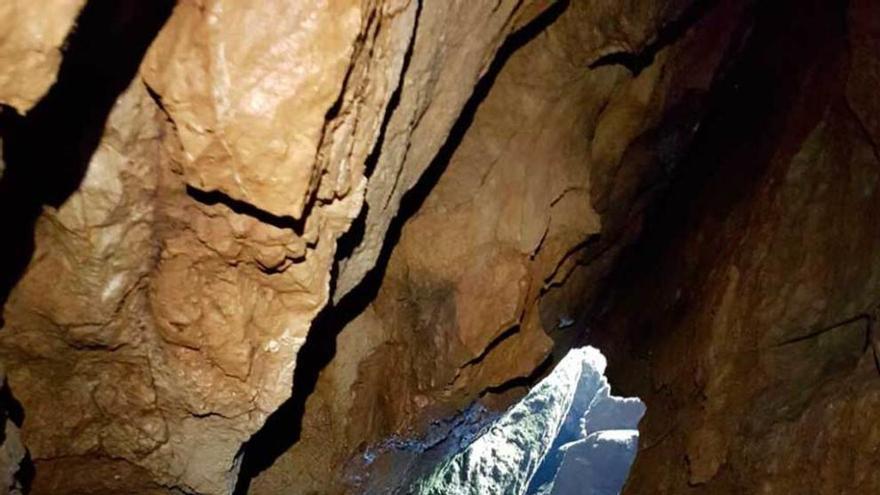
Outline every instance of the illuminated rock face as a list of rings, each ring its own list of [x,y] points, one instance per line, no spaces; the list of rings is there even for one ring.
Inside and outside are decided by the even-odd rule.
[[[349,494],[340,477],[350,460],[399,438],[428,438],[407,447],[442,460],[485,437],[488,451],[442,468],[476,476],[459,488],[514,489],[528,493],[615,492],[636,445],[635,424],[641,403],[612,400],[596,374],[601,402],[593,403],[586,370],[568,399],[530,398],[543,408],[502,434],[483,429],[569,349],[592,341],[609,354],[613,380],[651,405],[640,436],[645,444],[628,486],[631,493],[880,493],[880,425],[869,412],[880,409],[874,354],[865,350],[880,300],[880,173],[880,18],[877,0],[715,0],[508,0],[460,2],[414,0],[0,0],[0,303],[0,365],[24,416],[0,427],[0,492],[23,458],[34,461],[32,494],[229,494],[255,435],[282,437],[266,426],[269,416],[297,431],[253,482],[251,495]],[[493,457],[491,441],[530,439],[538,450]],[[454,416],[479,396],[487,414]],[[426,426],[452,416],[438,436],[421,436]],[[437,465],[419,456],[418,469]],[[496,479],[492,467],[510,468]]]
[[[502,416],[487,426],[482,434],[469,445],[440,464],[434,472],[415,483],[409,491],[422,495],[459,494],[565,494],[586,493],[600,495],[619,493],[636,453],[638,438],[637,425],[646,409],[638,399],[624,399],[611,396],[609,384],[603,375],[606,365],[605,358],[593,347],[572,350],[558,365],[555,370]]]
[[[3,260],[1,356],[12,390],[27,412],[22,435],[37,468],[33,493],[152,493],[179,490],[189,493],[227,494],[236,483],[242,445],[291,394],[298,353],[315,317],[329,299],[337,240],[361,212],[366,192],[394,188],[398,197],[414,183],[436,149],[418,144],[425,136],[440,145],[480,76],[505,38],[547,7],[509,0],[501,5],[435,2],[421,10],[419,1],[269,1],[66,2],[13,1],[0,4],[0,22],[9,36],[0,37],[0,131],[4,151],[0,191],[4,245],[21,245],[15,263]],[[401,160],[383,159],[382,172],[368,178],[366,162],[391,111],[409,115],[395,120],[394,135],[404,139],[382,148]],[[421,150],[411,178],[398,184],[404,150]],[[389,105],[400,84],[408,87],[399,104]],[[423,113],[422,137],[409,137]],[[48,178],[71,177],[60,188]],[[126,33],[139,32],[136,49]]]
[[[550,450],[529,484],[528,494],[553,494],[584,493],[600,495],[618,493],[626,478],[636,453],[638,444],[638,424],[645,412],[645,406],[639,399],[615,397],[610,394],[610,386],[603,375],[604,366],[595,373],[584,373],[580,380],[570,409]]]
[[[618,495],[626,481],[629,471],[638,449],[638,434],[636,430],[611,430],[594,433],[584,439],[565,446],[563,462],[549,492],[553,495]],[[534,493],[548,493],[546,490]]]
[[[31,109],[55,81],[55,76],[62,59],[62,45],[85,0],[9,0],[0,3],[0,22],[4,35],[0,43],[0,104],[9,105],[22,114]]]

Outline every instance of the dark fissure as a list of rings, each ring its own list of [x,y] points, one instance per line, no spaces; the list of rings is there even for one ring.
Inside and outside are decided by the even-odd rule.
[[[870,413],[879,407],[880,228],[870,214],[880,208],[878,8],[869,0],[705,0],[331,3],[186,1],[139,2],[88,0],[77,6],[16,4],[0,13],[0,128],[0,224],[5,246],[0,271],[0,492],[18,494],[407,494],[874,493],[880,486],[870,462],[880,448],[880,432]]]

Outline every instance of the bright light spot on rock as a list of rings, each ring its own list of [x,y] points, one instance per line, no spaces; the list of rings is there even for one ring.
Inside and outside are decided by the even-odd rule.
[[[107,284],[103,290],[101,295],[102,301],[105,301],[116,294],[117,290],[122,286],[126,275],[120,273],[113,276]]]
[[[518,403],[489,425],[471,442],[449,457],[432,472],[411,486],[410,492],[418,494],[449,495],[480,493],[522,495],[611,495],[620,493],[636,454],[638,442],[638,423],[646,410],[644,404],[637,400],[610,396],[610,387],[604,375],[606,360],[596,348],[586,347],[571,351],[544,380],[537,385]]]
[[[276,340],[272,339],[267,342],[265,348],[267,352],[272,353],[276,353],[280,349],[280,345]]]

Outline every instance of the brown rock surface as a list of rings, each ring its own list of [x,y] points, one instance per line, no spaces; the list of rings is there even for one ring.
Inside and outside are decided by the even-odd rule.
[[[494,2],[419,2],[419,12],[405,74],[399,90],[398,100],[383,131],[384,139],[381,143],[366,194],[366,217],[363,237],[349,256],[341,261],[334,297],[337,301],[354,288],[373,267],[379,256],[392,220],[398,213],[404,194],[414,187],[442,146],[482,74],[488,70],[498,48],[510,33],[525,24],[551,2],[503,0]]]
[[[0,29],[4,33],[0,45],[0,104],[9,105],[22,114],[26,113],[48,90],[54,82],[62,57],[62,46],[86,0],[7,0],[0,5]]]
[[[300,441],[252,484],[252,494],[343,492],[346,488],[327,485],[357,451],[391,436],[418,436],[430,421],[452,413],[478,396],[500,394],[541,369],[553,347],[553,340],[571,341],[562,321],[579,318],[587,301],[610,269],[618,250],[635,235],[620,233],[637,216],[651,191],[665,181],[667,155],[686,145],[700,111],[691,100],[709,86],[731,33],[724,19],[740,15],[736,2],[727,2],[706,16],[687,37],[658,53],[656,62],[636,77],[620,65],[585,69],[619,40],[583,31],[582,25],[603,25],[622,15],[641,37],[653,38],[663,15],[679,14],[671,8],[637,9],[637,15],[611,3],[601,9],[586,2],[576,2],[542,21],[549,26],[519,35],[525,42],[491,78],[492,83],[467,129],[423,203],[404,226],[374,301],[338,335],[335,356],[318,379],[315,391],[306,405]],[[648,41],[635,38],[623,46],[644,46]],[[680,143],[668,143],[669,135],[681,135]],[[617,209],[608,208],[609,196],[618,202]],[[601,232],[592,243],[584,240]]]
[[[325,118],[340,95],[363,20],[368,17],[357,1],[334,0],[330,2],[180,1],[174,15],[154,44],[144,66],[145,81],[162,97],[163,107],[173,122],[182,147],[181,168],[188,185],[206,191],[218,191],[279,217],[303,218],[322,175],[317,157],[325,127]]]
[[[874,358],[865,348],[880,302],[880,232],[869,214],[879,207],[880,18],[871,0],[783,2],[652,0],[454,2],[409,0],[179,0],[166,23],[165,3],[11,0],[0,5],[0,188],[1,226],[14,253],[2,261],[0,359],[11,393],[24,409],[20,445],[14,442],[19,426],[6,424],[0,467],[5,477],[28,450],[36,468],[31,494],[229,494],[250,454],[273,458],[297,442],[249,486],[253,494],[356,492],[350,475],[365,475],[356,455],[389,439],[417,434],[476,399],[501,408],[578,339],[599,340],[607,350],[616,387],[649,402],[644,441],[630,493],[870,493],[879,490],[880,433],[868,412],[880,406]],[[255,452],[280,422],[288,426],[273,451]]]
[[[366,183],[365,164],[402,71],[419,6],[416,2],[340,2],[304,4],[181,1],[153,44],[139,77],[116,103],[75,191],[59,195],[64,203],[49,209],[37,220],[35,253],[7,303],[0,352],[27,412],[24,436],[38,468],[37,490],[75,493],[84,486],[109,493],[177,488],[202,493],[227,493],[235,480],[239,447],[290,394],[295,359],[311,322],[327,299],[336,241],[360,210]],[[110,484],[97,479],[66,485],[64,473],[79,466],[96,478],[113,469],[128,473]],[[507,16],[487,37],[502,38],[518,23],[510,7]],[[478,59],[489,61],[496,46],[486,45]],[[432,66],[435,54],[429,51],[421,63]]]
[[[880,207],[880,155],[867,125],[860,120],[876,102],[856,89],[872,77],[859,24],[877,15],[862,2],[851,3],[849,31],[843,23],[847,6],[839,1],[779,2],[759,8],[751,40],[718,94],[718,107],[696,144],[688,165],[708,168],[695,181],[678,185],[678,192],[654,218],[654,230],[622,265],[611,306],[598,328],[610,351],[611,375],[627,392],[639,394],[648,404],[643,440],[627,493],[874,493],[880,490],[880,478],[873,467],[880,458],[880,431],[875,420],[880,380],[870,344],[880,292],[880,230],[869,213]],[[684,190],[704,192],[688,197]]]
[[[413,6],[384,6],[386,34],[378,33],[378,17],[349,7],[347,30],[327,45],[322,32],[301,33],[300,25],[323,11],[321,5],[305,5],[294,12],[278,12],[284,3],[216,3],[208,13],[228,15],[220,28],[191,4],[180,4],[152,49],[163,54],[162,73],[149,57],[144,73],[171,120],[162,123],[159,108],[138,79],[116,104],[77,191],[58,209],[49,209],[36,224],[36,251],[24,276],[9,299],[0,352],[27,412],[25,439],[38,467],[37,490],[74,493],[93,482],[94,493],[178,487],[201,493],[228,493],[237,476],[234,458],[241,445],[279,403],[289,396],[296,353],[314,316],[326,300],[335,241],[357,213],[363,193],[362,165],[401,67],[406,39],[400,32],[412,18]],[[226,177],[221,171],[244,165],[255,188],[268,169],[280,183],[259,192],[265,203],[251,204],[186,187],[207,185],[191,173],[206,132],[207,147],[235,149],[237,157],[204,165],[206,177]],[[77,465],[78,458],[96,479],[108,470],[100,462],[131,472],[131,485],[85,480],[77,485],[56,482]],[[295,210],[287,183],[306,189],[299,201],[309,200],[310,215],[300,221],[262,211],[285,201]],[[365,61],[375,73],[345,76],[351,58],[371,48],[387,55]],[[298,77],[303,61],[316,65],[292,92],[313,91],[314,99],[303,102],[277,89]],[[297,150],[256,157],[247,153],[266,152],[263,143],[298,141]],[[239,18],[250,19],[250,29],[263,24],[261,40],[250,40],[234,29]],[[201,24],[212,32],[213,48],[185,35]],[[193,72],[205,63],[227,62],[215,80]],[[191,74],[219,91],[187,92]],[[277,56],[251,66],[252,53],[274,52]],[[338,114],[328,122],[324,116],[339,97]],[[274,86],[260,72],[284,78]],[[270,110],[279,116],[274,124],[263,119]],[[339,153],[353,154],[354,164],[344,163]],[[239,190],[227,190],[227,194],[251,200]],[[236,69],[234,86],[223,73]],[[335,134],[322,140],[325,126]],[[289,25],[274,23],[280,16],[290,21]],[[362,36],[378,46],[364,47]],[[222,51],[234,47],[240,58]],[[301,119],[312,108],[316,118]],[[351,85],[340,97],[343,81]],[[331,62],[335,71],[316,63]],[[250,103],[264,105],[253,113]],[[207,187],[229,187],[208,181]]]
[[[142,85],[137,82],[117,103],[79,190],[59,209],[48,208],[36,226],[37,247],[26,276],[20,281],[5,307],[6,325],[0,338],[0,352],[7,367],[10,385],[26,411],[23,437],[37,465],[44,459],[85,455],[135,457],[147,456],[167,441],[167,423],[158,407],[148,359],[142,342],[149,340],[146,283],[156,253],[152,238],[156,176],[159,155],[157,111]]]

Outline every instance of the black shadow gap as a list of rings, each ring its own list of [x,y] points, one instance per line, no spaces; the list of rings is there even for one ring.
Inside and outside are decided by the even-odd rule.
[[[478,107],[488,94],[502,68],[513,53],[540,34],[564,12],[569,2],[563,1],[555,4],[522,29],[510,35],[499,49],[490,67],[477,84],[445,142],[414,187],[404,194],[399,210],[391,224],[376,264],[358,285],[335,305],[328,304],[315,319],[304,344],[298,353],[291,398],[270,415],[263,427],[244,444],[239,455],[243,456],[235,495],[246,495],[253,479],[270,466],[299,440],[306,401],[313,392],[320,373],[332,359],[336,351],[336,338],[349,322],[362,313],[377,294],[393,249],[399,240],[404,225],[419,209],[440,178],[473,121]],[[332,279],[336,280],[336,266]]]
[[[0,306],[4,306],[9,294],[24,272],[34,252],[34,227],[44,205],[59,207],[78,189],[85,175],[89,161],[99,145],[107,118],[118,97],[133,81],[147,49],[169,17],[175,3],[171,0],[90,0],[80,13],[63,49],[63,58],[55,83],[44,97],[23,117],[6,106],[0,114],[0,132],[6,169],[0,181],[0,228],[4,235],[4,254],[0,259]]]

